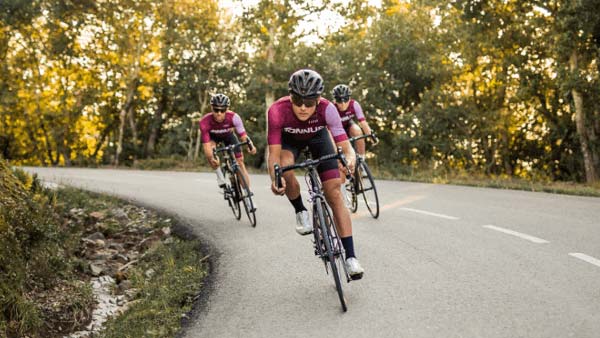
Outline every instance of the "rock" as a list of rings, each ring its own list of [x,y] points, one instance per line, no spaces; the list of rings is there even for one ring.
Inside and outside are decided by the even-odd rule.
[[[86,237],[86,239],[93,240],[91,241],[100,240],[106,240],[105,235],[100,232],[96,232]]]
[[[151,268],[151,269],[146,270],[145,272],[145,276],[149,279],[151,279],[155,273],[155,270]]]
[[[160,240],[160,238],[156,236],[153,236],[146,238],[140,242],[139,246],[145,250],[147,250],[156,245]]]
[[[164,237],[165,236],[169,236],[171,233],[171,228],[169,227],[163,227],[161,230],[161,231]]]
[[[125,249],[122,244],[115,242],[111,242],[108,244],[108,248],[116,250],[120,252],[125,250]]]
[[[126,263],[129,261],[129,258],[122,254],[118,253],[114,255],[113,255],[111,259],[119,263],[125,264]]]
[[[111,215],[117,219],[120,220],[129,220],[129,218],[127,214],[123,209],[116,208],[111,210]]]
[[[103,220],[106,216],[107,215],[103,212],[97,211],[93,212],[92,212],[88,215],[92,218],[93,218],[98,221],[99,220]]]
[[[175,243],[174,242],[174,238],[172,237],[167,237],[163,242],[163,243],[168,245],[169,244]]]
[[[104,270],[104,266],[96,263],[91,263],[90,266],[91,274],[94,276],[100,276],[100,275]]]
[[[132,282],[128,280],[122,280],[118,285],[118,289],[121,294],[127,293],[125,292],[129,290],[130,290],[132,286]]]
[[[105,241],[100,239],[98,239],[94,241],[95,245],[99,247],[104,247],[105,245]]]

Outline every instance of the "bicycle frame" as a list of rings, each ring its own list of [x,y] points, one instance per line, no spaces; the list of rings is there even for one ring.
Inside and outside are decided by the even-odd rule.
[[[307,169],[305,176],[306,182],[308,186],[309,200],[312,206],[313,216],[313,229],[315,253],[323,262],[327,273],[331,270],[342,307],[343,311],[347,310],[346,302],[343,293],[340,278],[340,270],[343,270],[347,282],[352,281],[344,263],[345,252],[329,207],[326,201],[320,179],[316,168],[318,164],[324,161],[334,159],[339,159],[346,168],[348,176],[350,174],[346,160],[339,146],[337,154],[326,155],[320,158],[315,160],[310,157],[310,153],[305,149],[304,153],[307,159],[304,162],[284,167],[274,166],[277,187],[281,187],[281,176],[283,172],[299,168]]]

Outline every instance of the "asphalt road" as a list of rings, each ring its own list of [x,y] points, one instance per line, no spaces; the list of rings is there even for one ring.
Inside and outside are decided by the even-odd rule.
[[[382,209],[379,220],[371,219],[362,203],[353,219],[357,255],[366,271],[364,279],[344,285],[349,311],[341,312],[333,281],[324,271],[322,263],[314,257],[310,236],[302,237],[295,233],[293,208],[285,198],[271,195],[266,175],[251,175],[257,206],[257,228],[251,228],[247,220],[236,221],[218,191],[213,173],[35,168],[28,168],[47,180],[118,195],[176,214],[192,224],[195,232],[217,249],[217,261],[212,289],[204,308],[185,333],[186,337],[562,337],[600,337],[600,198],[578,197],[541,193],[387,181],[377,181]]]

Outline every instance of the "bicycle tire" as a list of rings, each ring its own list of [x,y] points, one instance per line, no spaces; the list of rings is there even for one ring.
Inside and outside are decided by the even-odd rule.
[[[240,196],[247,216],[250,222],[252,227],[256,227],[256,218],[254,206],[252,198],[252,194],[243,175],[241,175],[237,178],[239,179],[238,183],[240,183],[240,192],[241,192]]]
[[[232,210],[234,215],[237,220],[240,220],[241,216],[241,212],[239,196],[239,185],[236,174],[230,173],[230,183],[231,181],[230,191],[231,193],[228,199],[229,200],[229,204]]]
[[[349,182],[348,187],[349,185],[349,191],[351,198],[351,206],[350,210],[352,213],[356,213],[358,208],[357,187],[356,180],[352,180],[352,182]],[[342,188],[347,189],[345,185],[344,187]]]
[[[325,244],[327,252],[327,257],[341,305],[343,311],[346,312],[347,310],[347,305],[344,296],[339,272],[338,268],[336,264],[336,257],[334,254],[334,250],[333,239],[331,233],[330,225],[335,226],[331,217],[328,213],[328,223],[326,223],[325,216],[325,212],[321,203],[317,202],[315,207],[317,212],[319,223]]]
[[[373,218],[378,218],[379,214],[379,203],[377,191],[374,179],[366,162],[360,161],[360,167],[361,175],[359,175],[360,193],[362,193],[366,206]],[[365,187],[365,179],[369,182],[370,187]]]

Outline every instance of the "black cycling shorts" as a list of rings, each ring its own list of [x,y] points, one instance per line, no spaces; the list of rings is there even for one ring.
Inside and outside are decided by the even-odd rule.
[[[212,142],[213,141],[217,144],[222,143],[226,145],[224,146],[228,146],[232,144],[236,144],[239,142],[237,137],[233,132],[231,133],[226,135],[222,137],[218,137],[212,134],[210,134],[210,138]],[[237,147],[234,151],[236,159],[237,158],[242,158],[242,152],[241,147]]]
[[[301,152],[304,148],[308,147],[313,159],[317,159],[322,156],[337,153],[327,129],[324,128],[317,132],[315,136],[306,140],[296,140],[289,134],[283,132],[282,139],[282,149],[292,152],[294,158],[294,162],[296,162]],[[321,163],[316,167],[322,182],[335,178],[339,178],[338,162],[335,158]]]

